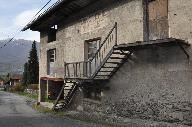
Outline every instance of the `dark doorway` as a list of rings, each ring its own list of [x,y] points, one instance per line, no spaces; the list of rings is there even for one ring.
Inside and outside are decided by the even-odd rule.
[[[48,99],[52,100],[56,100],[61,90],[63,85],[63,81],[53,81],[49,80],[48,83]],[[63,92],[60,98],[61,99],[65,98],[64,97],[64,92]]]

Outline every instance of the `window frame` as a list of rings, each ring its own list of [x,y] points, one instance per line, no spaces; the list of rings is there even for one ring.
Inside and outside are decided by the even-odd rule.
[[[56,61],[56,56],[57,58],[56,52],[56,48],[52,49],[49,49],[47,52],[47,56],[49,64],[50,63],[55,63]],[[51,53],[52,50],[53,52],[53,54],[49,54]],[[53,56],[53,58],[50,57]],[[51,61],[52,60],[54,61]]]
[[[101,37],[96,37],[98,38],[88,39],[90,40],[85,40],[85,52],[86,50],[85,54],[86,58],[85,56],[86,59],[92,59],[89,57],[90,53],[90,49],[89,45],[94,42],[95,42],[99,43],[97,48],[98,48],[100,47],[101,43]],[[93,47],[93,49],[94,49],[94,48]],[[99,49],[97,49],[97,50],[98,50]]]

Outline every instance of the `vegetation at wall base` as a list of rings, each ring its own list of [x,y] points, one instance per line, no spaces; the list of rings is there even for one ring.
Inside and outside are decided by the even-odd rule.
[[[34,90],[34,91],[37,90],[38,86],[37,88],[38,84],[29,85],[28,87],[25,86],[21,84],[16,84],[18,85],[13,86],[8,89],[8,92],[15,93],[19,95],[23,96],[36,100],[38,99],[38,94],[37,94],[26,92],[27,89]]]
[[[19,92],[13,91],[9,91],[9,92],[17,94],[21,96],[23,96],[36,100],[38,100],[38,95],[34,94],[32,94],[25,92]]]
[[[33,107],[33,108],[39,112],[43,113],[47,113],[51,115],[64,116],[65,116],[65,112],[57,112],[53,110],[46,107],[44,107],[41,105],[34,104]]]
[[[36,100],[38,100],[38,95],[34,94],[32,94],[25,92],[15,92],[18,94],[22,96],[23,96]]]

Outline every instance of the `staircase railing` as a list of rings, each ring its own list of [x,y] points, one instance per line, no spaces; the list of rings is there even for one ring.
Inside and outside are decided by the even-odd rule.
[[[80,62],[66,63],[65,64],[65,78],[91,78],[96,72],[105,58],[112,48],[116,45],[117,45],[117,21],[111,30],[100,46],[96,52],[94,56],[91,60],[87,61]]]
[[[91,70],[91,66],[89,61],[85,62],[84,61],[82,62],[77,62],[69,63],[65,63],[65,77],[68,78],[81,78],[90,77],[91,73],[92,73]]]

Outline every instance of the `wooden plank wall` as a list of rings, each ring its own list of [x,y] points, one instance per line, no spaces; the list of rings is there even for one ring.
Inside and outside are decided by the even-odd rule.
[[[149,38],[151,40],[159,39],[168,38],[168,29],[169,31],[168,24],[168,0],[156,0],[149,2],[148,8],[149,8]]]

